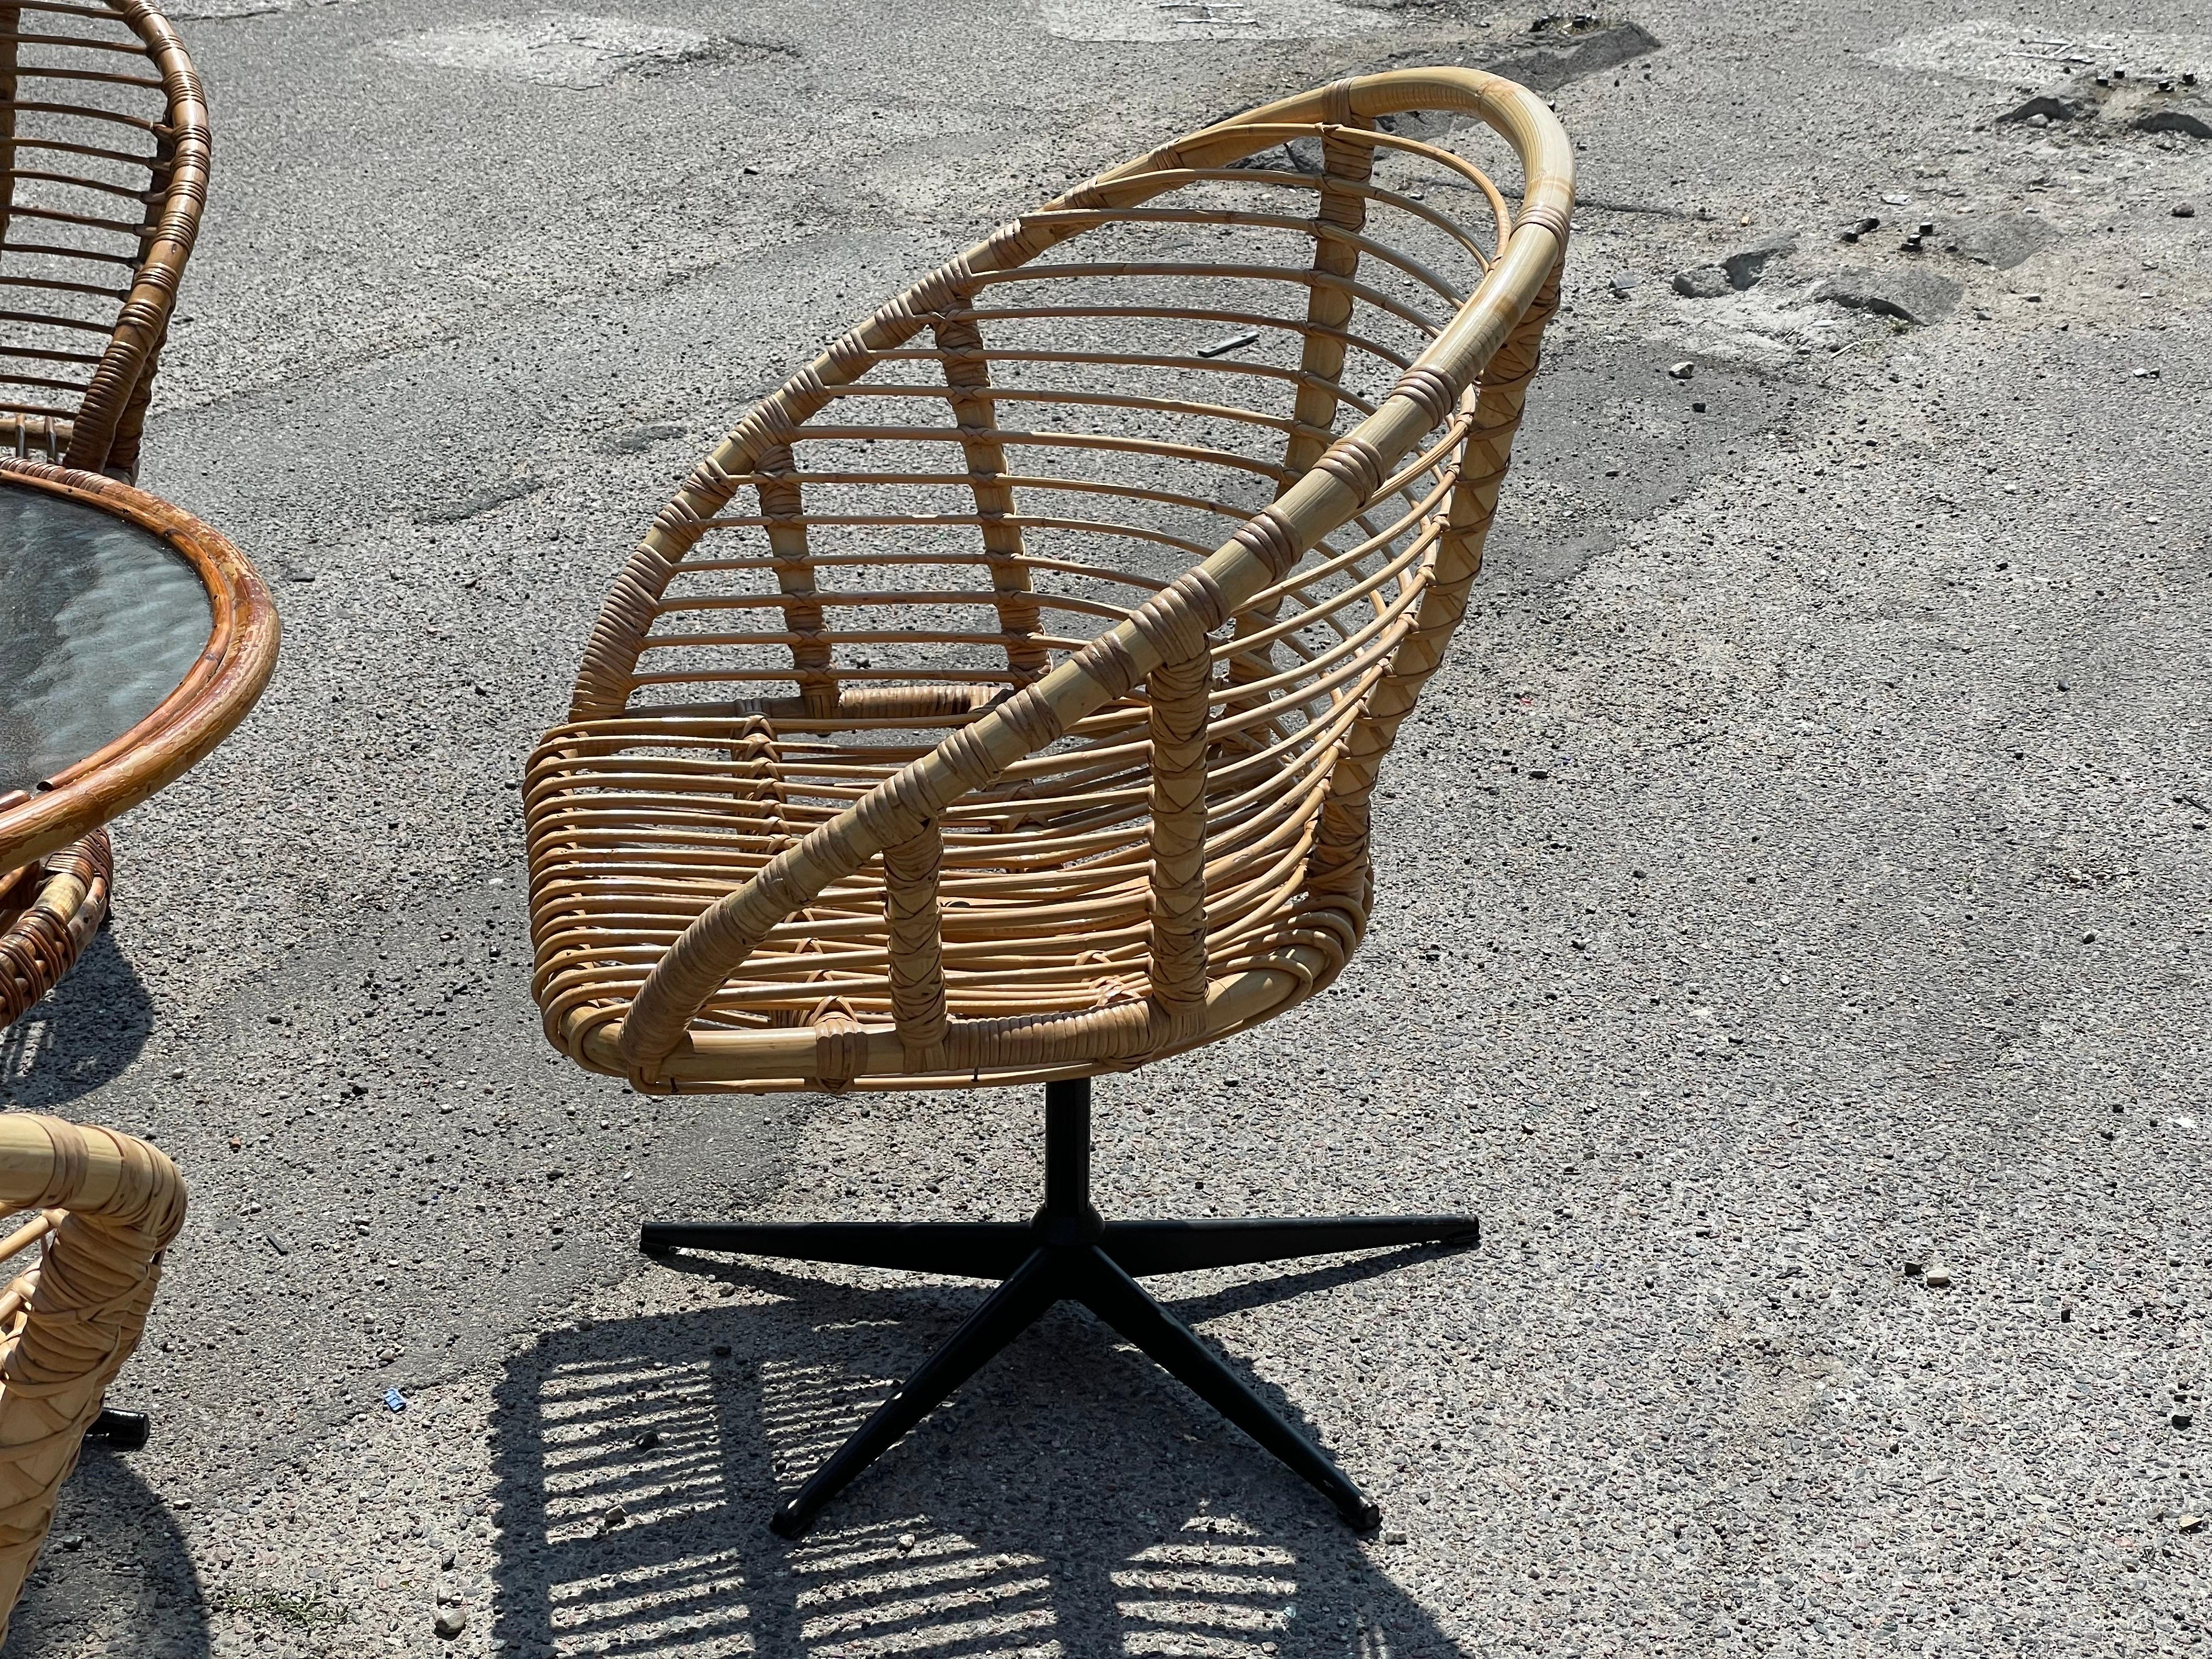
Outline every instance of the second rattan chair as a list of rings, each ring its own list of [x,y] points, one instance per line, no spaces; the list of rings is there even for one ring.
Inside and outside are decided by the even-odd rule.
[[[644,1244],[916,1269],[1001,1279],[973,1317],[774,1514],[793,1537],[859,1472],[1054,1301],[1083,1302],[1367,1526],[1377,1511],[1358,1488],[1135,1282],[1141,1275],[1402,1243],[1471,1241],[1472,1218],[1103,1222],[1089,1200],[1089,1079],[1248,1032],[1328,985],[1363,935],[1371,903],[1369,802],[1383,758],[1465,610],[1558,283],[1571,200],[1571,146],[1540,99],[1477,71],[1420,69],[1340,82],[1186,137],[1024,216],[889,302],[746,416],[662,514],[605,604],[564,724],[544,738],[526,779],[538,995],[550,1037],[580,1063],[658,1091],[1046,1086],[1046,1202],[1029,1224],[653,1224]],[[1502,134],[1524,176],[1518,207],[1441,139],[1457,122]]]
[[[169,22],[143,0],[20,0],[0,9],[0,451],[133,481],[156,366],[204,202],[210,155],[210,124],[198,76]],[[106,917],[113,862],[104,828],[31,868],[0,872],[0,1028],[21,1016],[65,974]]]

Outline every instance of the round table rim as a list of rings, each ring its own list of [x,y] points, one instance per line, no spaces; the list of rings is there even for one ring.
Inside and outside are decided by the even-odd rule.
[[[0,486],[26,487],[95,507],[159,537],[194,568],[212,613],[207,645],[175,688],[151,711],[114,740],[41,781],[33,790],[0,793],[0,874],[42,858],[127,811],[174,781],[218,746],[254,705],[275,669],[281,629],[269,587],[252,565],[225,537],[185,511],[146,491],[99,475],[18,458],[0,458]]]

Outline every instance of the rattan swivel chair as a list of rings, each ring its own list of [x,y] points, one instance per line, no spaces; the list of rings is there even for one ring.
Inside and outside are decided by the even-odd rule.
[[[877,1265],[1000,1279],[975,1316],[774,1513],[787,1536],[1014,1335],[1060,1298],[1080,1300],[1312,1482],[1356,1525],[1377,1518],[1367,1498],[1134,1282],[1146,1274],[1418,1242],[1472,1241],[1473,1218],[1103,1222],[1088,1200],[1090,1079],[1246,1032],[1327,987],[1359,941],[1370,912],[1369,801],[1380,764],[1464,611],[1557,287],[1571,199],[1571,147],[1543,103],[1518,85],[1473,70],[1427,69],[1340,82],[1184,137],[1027,214],[890,301],[750,413],[662,512],[605,604],[575,685],[570,719],[543,739],[525,781],[538,998],[550,1038],[579,1062],[653,1091],[952,1088],[1046,1085],[1046,1201],[1029,1224],[651,1224],[644,1246]],[[1517,208],[1438,136],[1472,120],[1507,139],[1526,181]]]
[[[142,0],[15,0],[0,8],[0,451],[134,481],[155,369],[205,197],[210,155],[209,119],[198,76],[169,22]],[[70,969],[106,916],[113,864],[104,828],[31,867],[0,872],[0,1028],[27,1011]]]

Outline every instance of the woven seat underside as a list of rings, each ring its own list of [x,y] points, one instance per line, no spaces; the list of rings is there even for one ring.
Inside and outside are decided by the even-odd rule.
[[[919,727],[902,742],[842,743],[807,732],[786,738],[764,717],[684,715],[577,723],[550,737],[531,781],[530,815],[540,855],[533,904],[542,947],[537,990],[552,1039],[592,1064],[584,1036],[619,1012],[662,953],[705,908],[757,875],[770,859],[933,744],[945,728]],[[1085,738],[1100,757],[1075,789],[1058,769],[1042,781],[1012,777],[947,814],[940,888],[943,947],[949,1008],[955,1021],[1024,1021],[1123,1006],[1137,1013],[1146,997],[1150,873],[1140,707],[1111,712]],[[1301,888],[1313,814],[1262,810],[1301,781],[1279,754],[1218,757],[1209,775],[1212,822],[1206,902],[1209,978],[1279,963],[1292,949],[1340,963],[1357,940],[1353,917],[1312,900]],[[889,933],[880,864],[833,888],[775,933],[708,1006],[700,1024],[734,1031],[887,1026],[891,1019]]]

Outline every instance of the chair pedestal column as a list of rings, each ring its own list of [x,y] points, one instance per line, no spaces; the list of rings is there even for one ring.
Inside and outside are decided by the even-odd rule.
[[[647,1255],[665,1257],[684,1249],[905,1269],[1000,1280],[979,1308],[774,1515],[769,1524],[785,1538],[799,1538],[834,1497],[1006,1345],[1060,1300],[1077,1301],[1166,1369],[1328,1498],[1346,1521],[1363,1531],[1379,1524],[1379,1510],[1317,1446],[1267,1404],[1184,1325],[1134,1281],[1140,1276],[1407,1245],[1474,1246],[1480,1239],[1475,1218],[1449,1216],[1104,1222],[1090,1200],[1090,1083],[1085,1078],[1047,1085],[1046,1200],[1029,1223],[647,1224],[641,1242]]]

